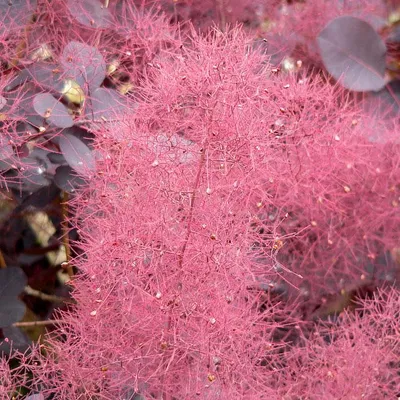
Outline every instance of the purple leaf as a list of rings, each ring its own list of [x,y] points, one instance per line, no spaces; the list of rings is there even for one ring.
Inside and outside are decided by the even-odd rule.
[[[21,180],[22,187],[26,190],[31,191],[37,190],[43,186],[47,186],[51,183],[47,177],[46,178],[47,166],[43,160],[36,157],[29,156],[21,159],[21,163],[23,164],[23,168],[21,168],[18,174]]]
[[[8,92],[19,86],[26,83],[28,81],[34,81],[36,85],[37,85],[44,89],[60,91],[62,87],[63,83],[62,78],[62,72],[55,63],[37,62],[22,70],[5,88]]]
[[[4,269],[0,269],[0,327],[6,327],[22,319],[25,312],[25,304],[17,297],[23,290],[28,281],[22,269],[15,267],[8,267]]]
[[[79,188],[85,185],[85,181],[82,177],[78,176],[74,170],[69,166],[61,166],[56,169],[56,173],[54,178],[54,182],[60,189],[69,193],[73,193]]]
[[[50,122],[54,125],[60,128],[67,128],[73,126],[74,122],[71,116],[69,115],[67,107],[66,107],[53,96],[48,93],[43,93],[35,96],[33,102],[33,106],[36,112],[41,116]]]
[[[4,97],[0,95],[0,110],[1,110],[7,105],[7,101]]]
[[[27,400],[45,400],[44,396],[40,393],[36,394],[29,395],[26,399]]]
[[[10,158],[14,155],[14,151],[11,145],[7,143],[1,143],[3,141],[0,141],[0,156],[0,160],[6,160]]]
[[[70,134],[65,134],[60,137],[59,145],[62,152],[66,160],[70,166],[78,173],[82,175],[87,175],[87,174],[95,171],[96,167],[95,158],[93,153],[91,149],[78,138]]]
[[[0,345],[0,357],[2,353],[6,353],[10,354],[11,351],[17,350],[21,352],[25,352],[29,347],[31,341],[25,332],[23,332],[19,327],[12,326],[4,327],[2,329],[4,338],[10,339],[7,341],[3,341]]]
[[[322,59],[328,72],[346,88],[355,91],[377,91],[381,89],[385,86],[385,78],[384,80],[386,47],[383,41],[370,24],[358,18],[347,16],[343,16],[330,21],[327,25],[320,33],[317,39],[321,54]]]
[[[97,88],[93,93],[91,97],[91,103],[92,107],[87,116],[92,119],[97,120],[101,120],[106,121],[119,119],[126,110],[126,99],[122,96],[116,91],[111,89],[101,88]]]
[[[75,80],[85,91],[92,91],[99,87],[105,79],[106,73],[106,64],[101,54],[97,49],[86,44],[74,41],[70,41],[65,47],[60,61],[64,69],[67,79]]]
[[[2,0],[0,3],[0,34],[16,27],[20,28],[22,30],[35,9],[37,4],[36,0],[16,0],[8,1]]]

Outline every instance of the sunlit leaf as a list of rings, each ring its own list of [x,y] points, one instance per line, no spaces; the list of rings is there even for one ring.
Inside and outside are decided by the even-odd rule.
[[[26,399],[27,400],[45,400],[45,397],[40,393],[36,394],[29,395]]]
[[[6,106],[7,102],[7,101],[4,97],[0,95],[0,110],[1,110]]]

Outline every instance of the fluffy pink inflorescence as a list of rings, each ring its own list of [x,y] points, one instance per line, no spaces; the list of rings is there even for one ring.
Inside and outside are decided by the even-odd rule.
[[[301,398],[308,399],[315,399],[322,398],[332,400],[340,398],[352,399],[360,399],[397,398],[399,394],[400,383],[399,370],[399,343],[400,339],[398,317],[400,311],[399,290],[394,290],[377,291],[373,299],[364,300],[358,306],[362,311],[362,315],[343,314],[340,325],[333,324],[319,327],[319,329],[311,339],[305,342],[305,346],[292,352],[288,360],[287,367],[284,372],[287,380],[283,379],[278,391],[281,397],[288,400]]]
[[[273,392],[268,383],[270,372],[258,363],[273,346],[271,336],[278,323],[266,317],[272,310],[262,314],[258,311],[259,295],[248,290],[269,275],[274,275],[270,244],[266,240],[262,263],[252,249],[259,237],[253,225],[261,206],[257,205],[268,200],[268,194],[264,190],[264,176],[269,167],[263,154],[254,145],[253,140],[259,138],[261,146],[266,147],[269,140],[260,130],[261,123],[247,114],[254,106],[264,107],[264,99],[257,94],[267,76],[258,71],[261,64],[260,56],[246,53],[246,40],[236,32],[232,35],[199,41],[199,48],[185,49],[177,62],[165,52],[148,74],[151,79],[141,95],[146,99],[126,121],[99,136],[98,147],[104,158],[99,164],[98,176],[91,184],[90,193],[77,199],[77,214],[85,243],[83,247],[85,257],[77,261],[83,275],[75,281],[78,309],[76,314],[66,315],[66,341],[52,346],[58,358],[55,368],[63,372],[61,376],[48,374],[40,380],[56,388],[59,398],[75,398],[100,392],[107,398],[123,394],[128,389],[140,391],[148,397],[207,398],[255,397]],[[232,59],[230,66],[218,68],[224,48]],[[170,93],[169,103],[161,104],[171,85],[170,79],[175,79],[174,91]],[[183,119],[179,114],[194,107],[195,115]],[[165,123],[157,114],[160,110],[165,113]],[[183,67],[187,72],[187,82],[181,74]],[[157,93],[163,82],[169,86]],[[185,125],[194,123],[192,130]]]
[[[379,144],[368,142],[368,126],[350,102],[338,96],[337,89],[324,85],[321,79],[302,79],[273,72],[260,54],[252,50],[246,37],[235,28],[230,33],[212,32],[204,39],[196,35],[177,51],[162,51],[146,71],[137,108],[122,121],[98,133],[96,143],[102,159],[88,190],[76,198],[76,222],[82,234],[84,256],[75,260],[81,274],[74,282],[77,310],[63,315],[66,324],[59,329],[60,339],[50,339],[55,358],[36,368],[36,386],[45,393],[57,393],[57,399],[124,398],[134,392],[141,392],[146,398],[186,399],[277,398],[276,376],[284,366],[274,331],[289,322],[290,311],[270,306],[261,311],[261,292],[271,287],[280,279],[291,283],[296,291],[307,280],[307,291],[335,290],[344,282],[351,282],[363,275],[373,278],[380,272],[368,270],[363,262],[395,246],[399,236],[400,219],[396,202],[399,196],[399,147],[390,142]]]

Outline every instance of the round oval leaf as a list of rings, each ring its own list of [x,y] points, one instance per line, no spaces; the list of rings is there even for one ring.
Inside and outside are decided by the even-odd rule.
[[[21,159],[21,163],[23,163],[24,167],[23,171],[19,171],[18,175],[21,181],[19,183],[24,190],[31,191],[35,191],[44,186],[48,186],[51,182],[46,175],[48,167],[45,161],[36,157],[29,155],[30,156]]]
[[[101,85],[106,76],[106,64],[100,52],[95,48],[81,42],[71,41],[65,47],[60,61],[64,69],[67,79],[73,79],[81,87],[85,90],[93,91]]]
[[[44,394],[39,393],[38,394],[34,394],[30,395],[25,399],[27,400],[45,400],[44,396],[42,395]]]
[[[69,193],[73,193],[79,188],[84,186],[86,182],[82,177],[78,176],[74,170],[69,166],[61,166],[56,169],[56,172],[54,178],[54,183],[62,190]]]
[[[19,327],[17,327],[10,325],[12,326],[4,327],[2,329],[4,338],[10,339],[7,341],[3,341],[0,345],[0,356],[5,353],[10,354],[10,352],[17,350],[18,351],[23,352],[27,351],[29,347],[32,342],[29,338],[26,333],[22,331]]]
[[[14,151],[12,146],[4,141],[0,140],[0,160],[6,160],[10,158],[14,155]]]
[[[101,120],[105,122],[112,120],[116,120],[120,119],[122,115],[126,110],[127,105],[124,97],[122,96],[115,90],[103,88],[97,88],[93,93],[91,97],[91,103],[92,107],[88,109],[87,117],[94,120]]]
[[[23,29],[35,9],[37,4],[37,0],[0,0],[0,35],[7,31],[14,28]]]
[[[346,88],[355,91],[377,91],[381,89],[385,86],[385,78],[384,80],[386,47],[383,41],[370,24],[358,18],[350,16],[342,16],[332,20],[327,25],[320,33],[317,40],[323,62],[328,72]]]
[[[54,63],[36,62],[25,69],[21,73],[23,79],[24,73],[31,79],[39,86],[46,89],[59,91],[61,86],[62,72],[58,69],[58,65]]]
[[[49,153],[47,156],[51,163],[56,164],[65,164],[66,162],[65,158],[64,157],[62,154],[54,153]]]
[[[0,110],[1,110],[7,105],[7,101],[4,97],[0,95]]]
[[[61,81],[62,71],[58,70],[58,65],[54,63],[38,62],[28,66],[24,69],[14,78],[10,82],[5,88],[8,92],[23,84],[30,81],[34,81],[35,85],[45,89],[54,90],[59,91],[62,85]]]
[[[53,96],[48,93],[43,93],[35,96],[33,100],[33,106],[37,114],[38,114],[47,120],[54,125],[60,128],[67,128],[73,126],[74,122],[72,118],[68,113],[68,109]]]
[[[15,267],[7,267],[9,268],[0,269],[0,327],[7,327],[14,323],[19,321],[23,318],[25,311],[25,305],[17,296],[23,291],[25,286],[27,283],[27,279],[22,269]]]
[[[95,158],[93,153],[91,149],[84,143],[76,137],[70,134],[65,134],[60,137],[59,144],[61,151],[65,158],[68,164],[78,173],[82,175],[86,175],[91,172],[95,171],[96,167]]]

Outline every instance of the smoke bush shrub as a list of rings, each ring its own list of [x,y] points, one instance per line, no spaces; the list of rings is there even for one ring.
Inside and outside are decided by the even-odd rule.
[[[213,31],[203,38],[194,33],[179,46],[162,49],[138,76],[137,105],[125,118],[96,131],[95,145],[99,155],[97,175],[90,180],[89,187],[74,199],[75,217],[71,222],[81,230],[83,255],[74,260],[80,272],[73,282],[76,310],[63,313],[58,335],[49,336],[45,356],[40,356],[40,347],[33,349],[30,358],[33,377],[31,389],[59,399],[123,399],[140,392],[145,398],[188,399],[277,398],[282,384],[290,395],[312,397],[312,389],[329,396],[334,387],[319,385],[316,373],[331,356],[338,365],[351,351],[363,354],[358,363],[364,363],[370,347],[376,355],[389,354],[396,344],[371,347],[370,333],[377,319],[378,308],[370,307],[371,315],[364,329],[357,320],[342,324],[332,347],[317,339],[290,355],[281,351],[284,344],[276,339],[276,331],[296,324],[290,305],[279,307],[271,301],[265,308],[265,293],[280,281],[297,293],[306,281],[308,294],[335,290],[364,276],[389,281],[386,267],[367,264],[398,244],[400,216],[398,212],[400,151],[387,131],[387,144],[370,143],[368,122],[339,88],[325,85],[323,79],[276,74],[238,28],[226,33]],[[347,366],[338,371],[340,390],[347,390],[355,381],[349,380]],[[351,334],[358,338],[355,348],[349,343]],[[296,372],[302,381],[298,382],[292,377]],[[308,383],[308,374],[316,377]],[[302,364],[302,374],[295,371]],[[372,399],[376,392],[366,392]]]

